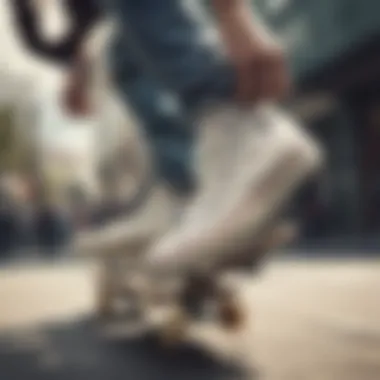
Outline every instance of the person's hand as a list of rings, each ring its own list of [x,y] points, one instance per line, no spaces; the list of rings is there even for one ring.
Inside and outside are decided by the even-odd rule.
[[[88,61],[84,56],[79,56],[71,67],[67,77],[63,95],[63,104],[68,113],[77,117],[83,117],[88,115],[91,111],[91,100],[89,94],[90,80],[89,76],[90,66]]]
[[[243,0],[212,0],[219,24],[219,28],[226,50],[227,55],[236,71],[236,97],[242,102],[252,103],[257,101],[279,99],[286,95],[290,86],[290,80],[286,62],[285,55],[281,47],[270,33],[260,21],[256,17],[249,4]]]
[[[69,81],[64,91],[63,98],[63,102],[65,110],[71,115],[77,117],[84,117],[88,115],[91,111],[89,97],[86,89],[82,86],[78,84]]]
[[[245,102],[252,102],[264,100],[275,100],[280,99],[286,96],[290,87],[290,80],[285,57],[283,50],[277,45],[273,43],[245,43],[240,40],[238,49],[232,49],[231,54],[231,59],[236,71],[237,76],[236,93],[238,100]]]

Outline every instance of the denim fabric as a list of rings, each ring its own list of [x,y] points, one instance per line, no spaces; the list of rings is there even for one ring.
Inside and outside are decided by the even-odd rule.
[[[101,0],[116,19],[118,31],[111,49],[111,65],[116,83],[122,95],[131,105],[143,124],[147,137],[151,141],[159,172],[163,177],[176,187],[188,188],[194,182],[192,172],[191,160],[194,134],[194,113],[209,102],[213,102],[229,98],[233,90],[234,79],[233,72],[224,59],[218,46],[207,38],[210,28],[207,20],[204,16],[207,10],[195,7],[197,0]]]

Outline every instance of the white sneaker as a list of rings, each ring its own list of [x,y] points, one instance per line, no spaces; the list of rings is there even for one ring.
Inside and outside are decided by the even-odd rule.
[[[203,119],[199,128],[200,134],[195,156],[196,162],[196,170],[198,182],[198,190],[195,196],[182,215],[181,229],[196,227],[201,228],[202,223],[208,223],[222,211],[221,205],[225,203],[225,199],[233,186],[236,173],[236,169],[239,165],[239,152],[245,141],[248,129],[248,126],[244,124],[239,125],[239,133],[231,126],[237,122],[241,116],[241,112],[236,107],[226,106],[216,108],[213,112],[209,112]]]
[[[252,110],[227,107],[219,110],[204,121],[206,129],[221,128],[219,135],[220,141],[215,140],[216,149],[203,164],[207,168],[201,176],[201,190],[198,196],[187,210],[183,220],[183,224],[179,229],[164,236],[148,255],[150,267],[155,271],[208,271],[218,266],[220,261],[234,256],[236,250],[241,250],[242,245],[250,245],[258,242],[262,230],[271,219],[279,211],[303,180],[320,166],[322,158],[321,152],[314,141],[294,121],[274,107],[262,106]],[[235,143],[229,146],[227,141]],[[238,137],[231,137],[233,132]]]
[[[161,186],[157,186],[149,196],[141,211],[132,216],[117,219],[97,229],[80,233],[75,240],[74,245],[74,251],[81,255],[95,256],[99,255],[103,257],[109,255],[119,254],[132,255],[137,251],[142,252],[158,237],[170,229],[181,205],[181,201],[177,199],[165,188]]]

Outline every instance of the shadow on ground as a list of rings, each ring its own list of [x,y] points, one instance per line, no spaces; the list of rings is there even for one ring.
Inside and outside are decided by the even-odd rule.
[[[0,338],[0,369],[1,377],[5,379],[24,380],[53,380],[57,379],[82,380],[86,378],[94,380],[120,379],[143,380],[181,380],[194,379],[201,380],[238,379],[243,376],[240,370],[228,366],[217,361],[205,352],[193,347],[182,347],[176,350],[163,348],[159,346],[153,336],[148,336],[126,340],[112,342],[100,337],[96,332],[96,326],[90,321],[84,320],[75,323],[50,327],[37,331],[29,331],[9,333]]]

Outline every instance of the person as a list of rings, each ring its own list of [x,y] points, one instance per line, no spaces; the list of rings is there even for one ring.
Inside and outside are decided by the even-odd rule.
[[[195,135],[203,128],[221,130],[220,136],[227,140],[227,150],[241,130],[247,126],[251,130],[262,118],[272,124],[285,123],[260,105],[283,98],[291,87],[283,49],[257,17],[249,2],[245,0],[209,0],[210,8],[215,20],[217,38],[209,38],[214,30],[203,16],[206,12],[197,1],[166,0],[165,5],[155,0],[106,0],[101,4],[104,12],[112,17],[117,25],[117,33],[110,50],[112,76],[121,94],[143,122],[145,133],[150,141],[159,176],[178,189],[190,199],[182,213],[180,228],[171,229],[148,250],[146,263],[154,271],[202,271],[206,262],[211,258],[218,260],[233,253],[237,241],[249,238],[250,244],[257,240],[268,214],[280,208],[281,202],[275,207],[271,204],[289,190],[297,171],[310,171],[319,165],[321,155],[313,143],[291,135],[284,137],[278,132],[278,142],[268,150],[275,152],[271,155],[262,149],[262,161],[258,160],[252,144],[238,146],[239,160],[229,160],[223,165],[223,147],[219,146],[219,159],[208,161],[209,169],[198,175],[192,165]],[[27,0],[14,0],[14,4],[29,44],[35,51],[70,62],[71,70],[66,100],[71,109],[86,108],[85,83],[88,61],[80,46],[89,29],[99,18],[101,11],[91,2],[66,1],[74,20],[72,31],[60,47],[46,47],[32,39],[30,18],[31,10]],[[112,246],[122,247],[127,241],[126,227],[117,233],[106,232],[92,239],[92,248],[106,250]],[[263,138],[264,144],[272,142],[271,128],[268,137]],[[259,203],[267,196],[266,203]],[[29,16],[29,26],[27,21],[26,12]]]

